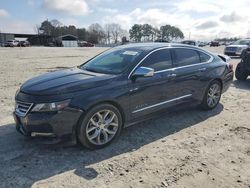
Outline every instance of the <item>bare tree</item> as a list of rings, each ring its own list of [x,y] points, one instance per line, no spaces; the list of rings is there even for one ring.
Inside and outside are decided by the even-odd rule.
[[[34,29],[35,33],[39,35],[40,33],[40,25],[38,24],[37,23],[34,27]]]
[[[97,43],[102,43],[104,38],[105,38],[105,34],[103,29],[101,25],[97,23],[90,25],[88,29],[88,36],[89,34],[88,39],[89,41],[96,44]]]
[[[122,38],[124,34],[124,30],[122,29],[120,24],[114,23],[110,23],[112,24],[106,24],[105,26],[106,36],[109,43],[110,43],[110,40],[111,36],[114,42],[115,43],[117,43],[119,39],[121,39]]]
[[[104,30],[106,39],[106,43],[109,44],[110,44],[111,34],[111,24],[105,24],[104,26]]]
[[[61,22],[56,19],[54,19],[50,21],[51,25],[54,27],[62,27],[63,25]]]

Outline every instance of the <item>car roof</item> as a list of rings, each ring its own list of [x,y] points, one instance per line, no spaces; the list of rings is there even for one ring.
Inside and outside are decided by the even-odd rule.
[[[184,40],[181,42],[197,42],[194,40]]]
[[[250,41],[250,39],[246,38],[248,39],[241,39],[237,41]]]
[[[116,48],[123,49],[130,49],[141,50],[146,52],[155,50],[160,48],[169,47],[183,47],[196,49],[200,49],[200,48],[193,46],[188,45],[180,43],[167,43],[155,42],[153,43],[132,43],[116,47]]]

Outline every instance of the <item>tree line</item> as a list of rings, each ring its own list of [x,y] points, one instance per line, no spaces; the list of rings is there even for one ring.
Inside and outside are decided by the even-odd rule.
[[[146,41],[153,41],[157,40],[164,41],[170,41],[182,39],[184,38],[184,35],[182,31],[177,27],[169,25],[165,25],[160,27],[161,28],[153,27],[152,25],[146,24],[140,25],[142,24],[134,24],[130,30],[129,31],[130,35],[130,39],[131,39],[137,42]]]
[[[165,41],[170,41],[174,40],[183,39],[184,35],[182,31],[177,27],[169,25],[165,25],[158,28],[153,26],[149,24],[135,24],[131,27],[129,31],[122,29],[121,25],[116,23],[112,23],[106,24],[102,27],[99,23],[92,24],[87,28],[77,28],[73,25],[65,26],[57,20],[44,20],[41,24],[36,26],[36,31],[39,36],[43,36],[58,37],[64,35],[70,34],[78,37],[79,40],[83,41],[87,41],[96,44],[108,44],[122,42],[126,42],[128,36],[131,41],[138,42],[145,42],[158,40]]]
[[[229,38],[216,38],[215,41],[224,42],[229,42],[236,41],[242,39],[239,37],[233,37]]]

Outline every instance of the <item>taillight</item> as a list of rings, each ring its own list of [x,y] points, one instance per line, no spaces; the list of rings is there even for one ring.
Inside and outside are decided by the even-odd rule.
[[[231,70],[233,70],[233,64],[229,63],[228,64],[228,68]]]

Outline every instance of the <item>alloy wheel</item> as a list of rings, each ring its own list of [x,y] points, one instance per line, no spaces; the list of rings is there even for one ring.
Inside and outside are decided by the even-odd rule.
[[[207,103],[210,108],[211,108],[215,107],[218,103],[220,99],[221,95],[221,89],[220,85],[216,84],[218,83],[213,83],[215,84],[212,84],[208,91],[207,99]]]
[[[90,119],[86,127],[86,134],[89,141],[90,142],[93,144],[98,145],[103,145],[107,143],[112,140],[112,139],[116,134],[118,130],[119,123],[117,115],[112,111],[110,110],[103,110],[96,112]]]

